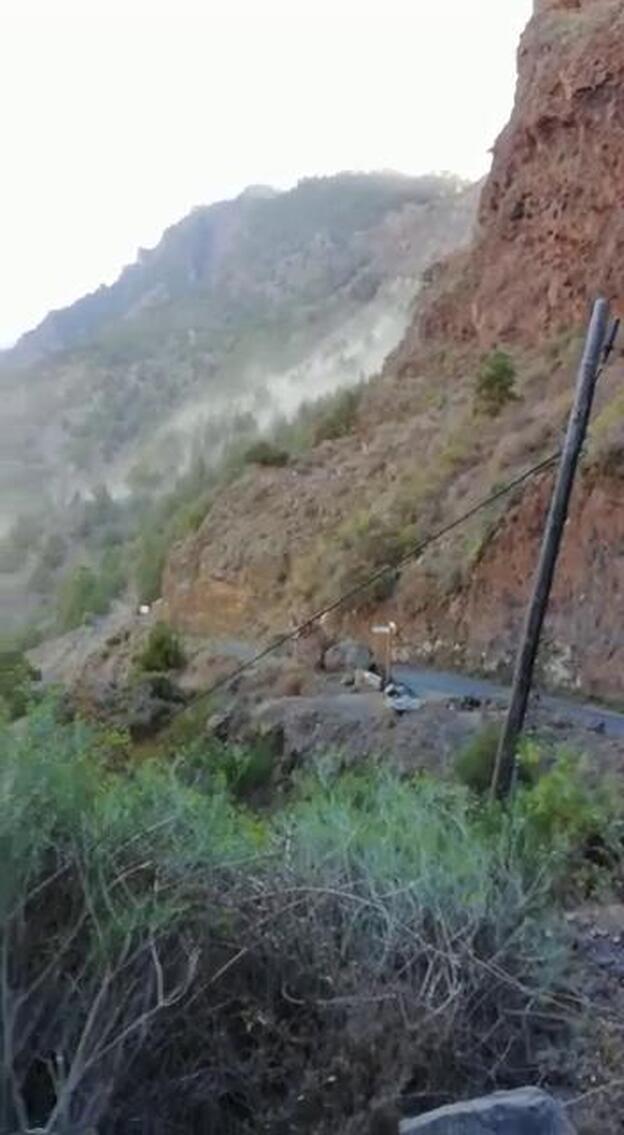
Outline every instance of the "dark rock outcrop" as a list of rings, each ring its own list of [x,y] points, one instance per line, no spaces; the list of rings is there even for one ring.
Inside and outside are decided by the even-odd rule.
[[[403,1121],[399,1128],[401,1135],[574,1135],[573,1129],[560,1105],[548,1094],[536,1088],[524,1088],[515,1091],[495,1093],[489,1096],[441,1108],[412,1120]]]
[[[327,649],[323,657],[323,669],[329,673],[336,673],[344,671],[368,670],[373,662],[373,656],[369,647],[365,644],[348,639],[338,642]]]

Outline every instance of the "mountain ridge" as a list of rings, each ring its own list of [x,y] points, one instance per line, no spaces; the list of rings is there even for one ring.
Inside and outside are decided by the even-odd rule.
[[[362,220],[368,228],[375,212],[392,211],[406,204],[424,204],[443,188],[450,193],[468,185],[448,178],[428,176],[412,177],[388,171],[366,174],[346,172],[331,176],[302,179],[292,190],[278,191],[266,186],[249,186],[235,198],[194,207],[185,217],[167,227],[155,247],[138,250],[135,261],[123,268],[112,285],[103,284],[70,304],[51,311],[32,329],[25,332],[13,347],[0,351],[0,362],[4,368],[27,366],[58,352],[88,343],[91,336],[118,317],[132,318],[134,305],[140,310],[151,303],[168,302],[193,292],[198,286],[212,288],[219,279],[219,269],[233,234],[231,230],[258,219],[260,212],[271,212],[277,202],[277,211],[304,192],[311,201],[326,189],[352,186],[355,191],[372,191],[369,210],[364,206]],[[376,191],[384,192],[386,201],[375,200]]]
[[[386,355],[400,340],[429,262],[469,238],[478,191],[448,177],[344,173],[333,177],[308,179],[282,194],[255,187],[233,200],[200,207],[165,231],[160,242],[122,272],[117,282],[48,317],[5,356],[0,378],[4,412],[0,421],[0,498],[0,528],[11,529],[7,561],[53,588],[78,554],[75,532],[83,529],[81,513],[106,490],[121,502],[147,495],[142,513],[148,516],[151,499],[168,492],[193,469],[215,467],[232,448],[244,453],[254,436],[293,416],[301,405],[359,384],[380,368]],[[67,555],[52,554],[22,555],[21,516],[67,546]],[[1,601],[7,578],[0,570],[0,609],[15,610],[15,591]]]
[[[47,454],[47,480],[54,483],[57,469],[74,469],[73,483],[105,481],[111,465],[179,407],[206,391],[233,392],[245,386],[244,369],[261,355],[270,369],[283,369],[312,350],[315,342],[373,299],[388,281],[404,278],[412,295],[425,264],[442,249],[462,242],[473,218],[474,192],[447,178],[344,174],[331,178],[308,179],[286,193],[241,195],[232,201],[198,208],[165,231],[160,242],[123,271],[115,284],[101,288],[59,312],[51,314],[4,355],[0,379],[6,401],[3,440],[16,461],[33,450]]]

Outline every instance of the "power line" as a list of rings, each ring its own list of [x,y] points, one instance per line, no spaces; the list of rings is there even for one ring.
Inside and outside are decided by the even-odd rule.
[[[527,481],[555,464],[561,456],[561,449],[552,454],[477,503],[459,517],[445,525],[414,545],[396,562],[382,566],[363,581],[344,592],[336,599],[314,613],[292,630],[281,635],[251,658],[242,663],[231,673],[220,678],[207,691],[202,691],[197,698],[207,698],[219,690],[234,681],[265,658],[297,638],[316,623],[371,587],[377,582],[389,575],[395,573],[409,562],[423,554],[426,549],[468,521],[483,509],[491,505]]]
[[[485,508],[493,504],[533,477],[554,465],[561,458],[562,448],[549,455],[487,497],[482,499],[459,517],[445,525],[414,545],[395,563],[385,565],[370,575],[367,579],[344,592],[336,599],[310,616],[292,630],[277,637],[266,647],[238,666],[235,670],[219,679],[205,691],[201,691],[191,703],[207,698],[237,679],[264,659],[298,637],[315,624],[390,574],[394,574],[404,565],[423,554],[426,549],[461,526]],[[620,319],[615,319],[612,325],[603,349],[601,364],[596,375],[597,383],[609,361],[615,345],[620,326]],[[189,708],[187,703],[179,712]]]

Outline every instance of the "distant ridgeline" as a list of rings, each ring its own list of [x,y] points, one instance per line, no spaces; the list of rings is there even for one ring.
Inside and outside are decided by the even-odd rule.
[[[14,612],[20,589],[32,599],[31,576],[45,594],[76,550],[76,535],[64,530],[68,509],[80,529],[79,510],[103,484],[114,499],[158,496],[198,465],[216,465],[233,444],[246,445],[296,413],[302,404],[356,385],[376,371],[404,333],[423,271],[432,261],[468,240],[476,208],[476,191],[450,177],[349,173],[304,181],[287,193],[254,186],[235,199],[197,208],[166,232],[154,250],[142,250],[117,281],[48,316],[11,350],[0,353],[0,391],[3,409],[0,425],[0,535],[28,516],[27,535],[17,535],[17,544],[29,544],[28,556],[0,545],[0,626],[4,609]],[[33,522],[44,542],[53,534],[56,545],[31,554]],[[67,543],[67,556],[59,554],[59,536]]]

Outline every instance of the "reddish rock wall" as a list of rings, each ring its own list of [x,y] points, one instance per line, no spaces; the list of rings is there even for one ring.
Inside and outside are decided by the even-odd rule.
[[[425,340],[474,341],[484,349],[502,340],[531,342],[583,321],[598,290],[617,302],[624,300],[624,5],[621,0],[538,0],[534,17],[521,40],[518,57],[519,74],[516,101],[511,120],[495,145],[492,171],[482,193],[479,215],[479,236],[471,252],[439,273],[420,327]]]
[[[165,594],[173,621],[184,630],[247,637],[284,629],[291,611],[299,618],[310,611],[296,606],[302,595],[316,608],[318,581],[305,576],[305,587],[296,584],[297,557],[304,560],[320,537],[325,547],[318,571],[330,572],[334,532],[364,507],[371,511],[415,475],[415,464],[427,472],[457,450],[456,426],[474,376],[473,354],[503,342],[522,360],[524,344],[548,344],[541,356],[541,374],[522,390],[522,400],[499,420],[479,427],[488,445],[514,450],[513,470],[501,449],[501,467],[509,477],[550,451],[565,414],[574,363],[559,367],[565,388],[557,381],[551,338],[584,322],[595,294],[601,290],[618,305],[624,297],[624,0],[536,0],[536,12],[520,44],[517,98],[511,121],[496,144],[492,172],[481,195],[479,232],[474,246],[432,270],[423,309],[369,394],[359,427],[361,434],[321,448],[288,470],[251,474],[226,490],[197,534],[173,551],[165,577]],[[399,621],[406,655],[466,668],[509,669],[515,653],[552,483],[547,479],[530,486],[486,545],[461,590],[444,587],[441,574],[416,565],[407,570],[393,598],[376,614]],[[615,462],[610,473],[587,473],[577,487],[546,628],[542,660],[550,683],[618,697],[624,695],[624,481]],[[615,451],[624,455],[624,432],[617,402],[624,378],[617,366],[601,385],[601,401],[614,405]],[[452,484],[434,479],[422,512],[440,517],[457,513]],[[457,483],[465,495],[484,496],[479,460],[458,467]],[[373,616],[351,616],[353,628],[364,635]],[[441,405],[424,395],[438,380]],[[444,355],[445,371],[435,370]]]
[[[553,684],[576,685],[588,693],[620,697],[624,689],[624,486],[620,478],[585,479],[577,486],[561,552],[545,630],[545,652]],[[510,512],[497,538],[491,542],[476,569],[467,593],[462,600],[457,636],[469,644],[468,657],[477,664],[484,653],[490,660],[511,658],[515,651],[534,572],[552,485],[550,477],[526,492],[521,503]]]

